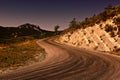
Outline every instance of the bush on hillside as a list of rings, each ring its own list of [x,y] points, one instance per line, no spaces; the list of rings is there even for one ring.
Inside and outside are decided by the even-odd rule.
[[[112,51],[119,52],[120,52],[120,48],[114,47],[114,50]]]
[[[108,24],[105,26],[105,31],[108,32],[114,31],[112,30],[115,28],[112,28],[114,27]]]
[[[114,31],[117,31],[117,27],[114,27]]]
[[[116,36],[113,30],[111,33],[110,31],[110,36],[113,37],[115,37]]]
[[[114,22],[116,25],[120,25],[120,17],[116,18],[114,18]]]

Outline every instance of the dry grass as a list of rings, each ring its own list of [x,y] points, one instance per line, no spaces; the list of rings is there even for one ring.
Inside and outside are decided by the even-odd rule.
[[[43,53],[44,56],[45,51],[44,53],[44,49],[40,48],[36,43],[36,41],[31,40],[33,41],[28,41],[20,43],[18,43],[7,45],[1,44],[0,47],[0,69],[6,68],[14,66],[17,66],[21,64],[24,64],[30,60],[31,60],[35,61],[36,59],[35,60],[35,55],[42,53]]]

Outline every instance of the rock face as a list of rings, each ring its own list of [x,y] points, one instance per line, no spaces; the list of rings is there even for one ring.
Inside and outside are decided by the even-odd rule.
[[[77,47],[81,47],[84,48],[97,50],[102,51],[112,51],[116,49],[116,48],[120,48],[120,33],[119,35],[120,30],[120,26],[119,26],[115,23],[115,19],[118,19],[118,23],[120,19],[120,15],[118,15],[110,19],[108,19],[105,21],[101,21],[100,23],[96,24],[92,25],[94,26],[89,26],[84,29],[76,29],[76,30],[72,32],[68,32],[64,34],[59,37],[59,42],[64,43],[62,44],[67,44],[72,45]]]

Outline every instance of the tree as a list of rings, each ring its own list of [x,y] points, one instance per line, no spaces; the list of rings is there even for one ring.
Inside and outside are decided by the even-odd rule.
[[[105,10],[109,10],[113,9],[113,6],[109,4],[109,6],[108,4],[105,8]]]
[[[58,34],[58,30],[60,27],[61,26],[57,25],[54,27],[55,33],[56,34]]]
[[[70,28],[74,28],[77,27],[77,23],[76,18],[73,18],[72,22],[71,20],[69,27],[70,25]]]

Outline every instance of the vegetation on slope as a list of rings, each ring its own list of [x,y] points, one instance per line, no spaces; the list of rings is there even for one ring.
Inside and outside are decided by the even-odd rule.
[[[32,41],[27,41],[19,43],[11,44],[7,45],[3,44],[0,44],[0,69],[9,67],[13,67],[14,65],[14,67],[25,64],[26,63],[28,62],[26,61],[33,61],[37,60],[35,57],[35,55],[40,54],[38,55],[42,54],[42,56],[40,57],[45,57],[45,54],[44,49],[41,48],[37,45],[35,40],[30,40]],[[43,58],[39,58],[41,59]]]
[[[22,25],[21,25],[17,27],[2,27],[1,25],[0,30],[0,42],[2,38],[3,39],[7,39],[19,37],[26,36],[30,36],[34,38],[43,38],[53,36],[55,35],[55,32],[53,31],[49,31],[41,29],[39,26],[27,23]]]
[[[43,48],[39,47],[36,43],[37,38],[38,39],[54,36],[60,33],[57,27],[57,31],[53,32],[55,31],[49,31],[41,29],[39,26],[27,23],[22,25],[21,25],[17,27],[2,27],[1,25],[0,30],[0,70],[7,69],[11,67],[15,67],[27,64],[27,63],[32,62],[43,59],[46,55],[46,54]]]
[[[85,20],[81,22],[77,22],[75,19],[75,17],[70,23],[70,27],[63,32],[62,34],[69,32],[72,32],[77,29],[85,29],[87,27],[91,26],[91,27],[96,24],[98,24],[103,21],[103,22],[107,20],[108,19],[114,18],[113,17],[118,15],[119,13],[120,15],[120,6],[117,6],[113,7],[110,5],[108,5],[105,9],[105,11],[97,15],[93,15],[93,16],[89,18],[85,18]],[[116,18],[115,23],[116,21],[119,22],[119,19],[117,19]]]
[[[108,24],[105,26],[105,31],[109,33],[111,36],[112,37],[114,37],[118,35],[120,38],[120,16],[118,17],[117,17],[113,19],[113,23],[116,23],[114,24],[118,26],[115,26]]]
[[[69,28],[64,31],[60,36],[59,39],[61,42],[71,44],[75,46],[78,46],[82,47],[80,46],[87,48],[91,46],[92,49],[94,46],[94,49],[106,51],[112,51],[116,53],[120,52],[119,44],[120,40],[119,42],[120,34],[120,5],[118,6],[113,7],[110,5],[108,5],[103,12],[97,15],[95,15],[89,18],[85,18],[85,20],[81,22],[76,21],[75,17],[70,23],[70,24]],[[100,31],[97,31],[97,29],[102,31],[98,32]],[[93,34],[93,38],[91,35],[91,34]],[[92,27],[94,26],[94,28],[90,28]],[[85,44],[83,43],[86,42]],[[87,36],[86,34],[87,32]],[[86,28],[88,29],[85,29]],[[80,29],[82,30],[79,30]],[[90,36],[89,34],[90,33]]]

